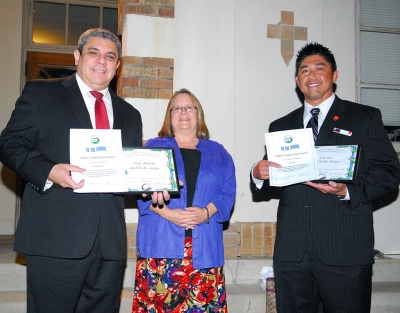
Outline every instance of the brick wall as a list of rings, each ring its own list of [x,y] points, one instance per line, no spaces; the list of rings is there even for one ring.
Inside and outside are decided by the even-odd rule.
[[[121,63],[119,69],[117,87],[117,93],[120,97],[125,98],[166,99],[170,99],[173,92],[174,59],[166,58],[138,57],[134,56],[126,56],[121,58]]]
[[[276,223],[270,222],[251,222],[247,223],[238,222],[229,224],[228,228],[224,232],[224,237],[225,259],[235,259],[241,257],[251,257],[272,256],[275,239]],[[136,239],[137,223],[132,223],[127,225],[128,241],[128,258],[132,259],[136,258],[135,252],[136,248]]]
[[[121,64],[119,68],[117,83],[117,94],[123,98],[165,99],[169,99],[172,95],[173,89],[174,60],[165,58],[142,57],[134,56],[126,56],[121,59]],[[175,0],[118,0],[118,33],[121,34],[123,29],[127,14],[145,15],[155,17],[174,18],[175,6]]]
[[[122,34],[122,30],[126,19],[126,14],[133,14],[151,16],[155,17],[170,18],[174,18],[175,8],[175,0],[118,0],[118,30],[119,34]]]

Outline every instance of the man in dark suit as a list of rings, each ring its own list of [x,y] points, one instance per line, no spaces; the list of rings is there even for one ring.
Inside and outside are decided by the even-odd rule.
[[[31,81],[27,83],[0,138],[0,159],[3,164],[13,170],[27,182],[22,201],[20,218],[15,236],[14,251],[26,254],[27,272],[27,302],[28,312],[42,313],[67,312],[118,312],[127,252],[126,231],[123,196],[109,193],[97,194],[74,193],[74,189],[82,188],[84,181],[74,182],[71,177],[70,172],[84,172],[82,168],[69,164],[70,128],[96,129],[95,98],[90,91],[97,91],[102,93],[108,122],[105,128],[120,129],[123,146],[141,147],[142,133],[141,114],[128,103],[117,96],[108,87],[120,63],[121,43],[115,35],[105,29],[90,29],[81,35],[74,55],[77,73],[65,79]]]
[[[329,49],[317,43],[309,43],[298,52],[296,62],[296,82],[305,97],[304,105],[285,116],[271,123],[269,128],[269,132],[305,128],[311,117],[310,109],[319,108],[318,124],[319,132],[316,139],[315,145],[335,145],[358,144],[361,149],[357,175],[354,183],[347,184],[330,181],[326,184],[309,182],[282,187],[277,215],[277,230],[274,254],[275,283],[278,313],[308,313],[317,312],[322,305],[324,313],[370,313],[372,271],[374,242],[373,223],[373,210],[370,201],[398,187],[400,182],[400,167],[398,157],[384,129],[380,111],[375,108],[342,100],[335,95],[332,88],[338,77],[334,56]],[[252,192],[270,192],[274,189],[269,184],[269,167],[279,167],[281,165],[268,161],[267,155],[252,168],[251,179]],[[339,134],[335,128],[343,130]]]

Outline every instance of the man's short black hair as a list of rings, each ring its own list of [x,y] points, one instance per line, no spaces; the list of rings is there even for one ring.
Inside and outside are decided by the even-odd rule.
[[[330,49],[316,42],[311,42],[309,43],[308,43],[299,50],[296,57],[295,70],[295,76],[299,76],[298,75],[299,68],[303,60],[308,57],[314,55],[318,55],[322,56],[325,60],[327,62],[331,65],[332,73],[336,71],[337,67],[335,59],[333,54]]]

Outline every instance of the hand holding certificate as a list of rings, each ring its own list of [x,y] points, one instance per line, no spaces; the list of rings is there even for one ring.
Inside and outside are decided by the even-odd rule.
[[[135,193],[139,194],[146,193],[151,193],[155,191],[161,191],[165,189],[171,194],[179,194],[179,187],[174,156],[173,149],[139,148],[122,148],[121,137],[120,130],[86,129],[70,129],[70,160],[71,164],[78,165],[87,171],[80,173],[72,171],[71,176],[76,182],[84,179],[84,184],[82,188],[74,190],[74,192],[81,193]]]
[[[357,145],[321,146],[314,147],[312,132],[310,128],[275,132],[265,134],[268,160],[280,164],[283,168],[270,167],[270,186],[284,186],[307,181],[323,182],[334,181],[348,183],[354,182],[357,167],[359,148]]]

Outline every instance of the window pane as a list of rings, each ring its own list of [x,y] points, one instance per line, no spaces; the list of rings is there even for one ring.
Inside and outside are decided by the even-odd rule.
[[[365,88],[361,88],[361,103],[367,105],[379,108],[382,113],[382,118],[385,126],[398,126],[400,129],[400,90],[383,89]]]
[[[400,28],[400,0],[360,0],[361,12],[361,26],[375,27],[394,28]]]
[[[66,5],[64,4],[49,3],[37,1],[34,2],[33,19],[33,26],[32,41],[33,43],[48,44],[60,44],[65,45],[65,27]]]
[[[68,41],[68,45],[77,46],[78,40],[80,35],[85,31],[90,28],[96,28],[100,26],[100,8],[98,7],[83,6],[75,5],[69,5],[69,18]]]
[[[103,23],[102,27],[112,32],[116,35],[118,35],[118,9],[106,8],[104,8],[103,11]]]
[[[400,34],[381,33],[373,32],[361,32],[361,83],[367,83],[390,84],[400,85]]]

